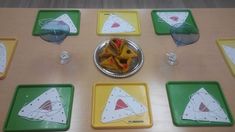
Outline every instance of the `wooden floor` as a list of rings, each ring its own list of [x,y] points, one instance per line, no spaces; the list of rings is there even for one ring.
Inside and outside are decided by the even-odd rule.
[[[0,7],[16,7],[33,8],[231,8],[235,7],[235,0],[0,0]]]

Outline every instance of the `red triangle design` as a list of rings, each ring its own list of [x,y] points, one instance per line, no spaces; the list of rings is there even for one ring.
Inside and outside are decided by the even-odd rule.
[[[200,107],[199,105],[199,110],[202,112],[209,112],[209,109],[205,106],[206,105],[201,102]]]
[[[116,28],[120,26],[120,24],[115,22],[112,24],[112,28]]]
[[[48,100],[42,104],[39,108],[40,109],[50,111],[52,111],[52,104],[50,100]]]
[[[179,18],[176,16],[171,16],[170,19],[172,19],[174,21],[178,21]]]
[[[119,98],[116,104],[115,110],[123,109],[129,107],[120,99]]]

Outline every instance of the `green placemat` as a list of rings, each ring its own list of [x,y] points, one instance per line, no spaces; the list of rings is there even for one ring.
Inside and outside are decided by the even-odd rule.
[[[153,10],[151,13],[153,25],[154,27],[155,33],[159,35],[169,35],[170,33],[171,26],[163,20],[157,15],[157,12],[188,12],[188,16],[185,20],[186,23],[190,25],[194,25],[193,26],[198,32],[198,28],[192,14],[190,10]]]
[[[225,99],[220,87],[219,83],[215,82],[191,82],[177,81],[175,82],[168,82],[166,85],[167,93],[170,106],[173,123],[177,126],[229,126],[233,125],[233,119]],[[200,88],[204,88],[207,92],[215,98],[222,108],[228,117],[231,122],[229,123],[216,122],[198,121],[188,120],[182,119],[182,116],[187,105],[190,99],[190,96],[194,93],[200,89]]]
[[[73,98],[74,88],[72,85],[68,84],[51,84],[45,85],[47,84],[43,85],[19,85],[16,89],[8,114],[4,127],[4,131],[48,131],[65,130],[69,129],[70,125],[71,114]],[[29,119],[18,115],[19,111],[21,111],[21,108],[25,106],[42,94],[50,89],[55,88],[58,93],[60,97],[61,103],[63,104],[64,112],[65,115],[67,119],[67,123],[59,123],[55,122]],[[48,109],[49,108],[48,104],[43,106]],[[56,105],[53,101],[50,105]],[[39,109],[41,110],[42,105]]]
[[[39,36],[41,32],[41,26],[40,26],[43,21],[47,20],[51,20],[56,18],[64,14],[67,14],[70,18],[77,29],[77,32],[73,33],[70,33],[70,35],[78,35],[80,30],[80,11],[78,10],[40,10],[37,15],[36,20],[34,24],[33,30],[32,34],[35,36]]]

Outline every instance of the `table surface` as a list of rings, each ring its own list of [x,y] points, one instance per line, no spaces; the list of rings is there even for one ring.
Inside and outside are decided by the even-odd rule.
[[[50,44],[37,37],[31,35],[33,26],[38,9],[20,9],[0,8],[0,33],[1,37],[16,37],[19,41],[7,76],[4,80],[0,80],[0,128],[2,128],[16,87],[20,84],[55,84],[67,83],[75,85],[75,90],[71,124],[69,132],[74,132],[78,131],[85,132],[97,131],[91,127],[91,107],[92,87],[95,83],[102,82],[144,82],[148,84],[152,108],[154,126],[147,129],[119,129],[111,131],[119,131],[136,132],[140,131],[151,132],[181,132],[185,131],[190,132],[206,132],[210,131],[217,132],[230,132],[235,131],[235,126],[229,127],[177,127],[173,125],[165,85],[169,81],[201,81],[219,81],[230,108],[231,112],[235,114],[235,87],[235,81],[220,51],[216,44],[216,39],[221,38],[230,38],[234,37],[235,29],[235,9],[191,9],[200,31],[200,40],[193,45],[177,48],[178,66],[169,66],[166,61],[166,53],[176,49],[175,45],[170,36],[157,36],[154,32],[153,26],[149,9],[135,9],[139,12],[142,32],[141,36],[123,36],[126,38],[131,39],[138,43],[144,52],[145,62],[141,70],[136,74],[130,77],[122,79],[111,78],[101,73],[95,66],[93,62],[93,53],[98,44],[102,41],[110,38],[110,36],[99,36],[96,34],[97,18],[97,11],[100,9],[81,9],[81,23],[79,36],[68,37],[60,46]],[[62,50],[68,50],[72,55],[71,62],[65,65],[58,65],[59,55]]]

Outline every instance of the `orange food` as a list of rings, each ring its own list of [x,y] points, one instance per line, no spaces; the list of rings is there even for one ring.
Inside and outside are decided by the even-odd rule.
[[[124,47],[123,45],[123,50],[121,52],[120,56],[118,57],[122,58],[126,58],[126,59],[130,58],[137,57],[137,56],[136,52],[135,52],[126,45]]]
[[[101,66],[108,69],[113,70],[117,70],[118,72],[119,68],[116,62],[112,56],[110,56],[110,57],[106,59],[101,62],[100,63]]]
[[[108,43],[99,55],[99,57],[106,57],[106,58],[111,56],[115,56],[118,54],[114,52],[114,49],[113,51],[111,47]]]
[[[112,71],[117,72],[125,73],[129,71],[131,67],[132,62],[135,57],[137,57],[137,55],[136,51],[135,51],[129,47],[127,41],[123,39],[118,38],[114,38],[110,40],[110,42],[106,44],[106,45],[99,54],[99,58],[100,62],[99,62],[102,67]]]

